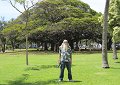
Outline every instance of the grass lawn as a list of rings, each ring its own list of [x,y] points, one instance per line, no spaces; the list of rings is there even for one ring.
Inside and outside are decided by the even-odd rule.
[[[0,85],[119,85],[120,83],[120,59],[116,60],[116,61],[112,59],[112,53],[110,53],[108,54],[109,58],[109,64],[111,68],[109,69],[105,69],[101,68],[102,59],[101,58],[101,53],[83,53],[74,53],[73,56],[73,63],[72,70],[73,80],[77,81],[75,82],[67,82],[67,70],[65,68],[65,75],[64,79],[66,82],[58,82],[59,72],[59,68],[56,68],[57,63],[58,55],[57,53],[45,53],[39,52],[41,53],[35,52],[30,52],[29,55],[29,66],[26,66],[25,63],[25,53],[23,52],[9,52],[7,53],[0,53]],[[118,53],[118,56],[120,56],[120,53]],[[118,63],[115,63],[116,62]]]

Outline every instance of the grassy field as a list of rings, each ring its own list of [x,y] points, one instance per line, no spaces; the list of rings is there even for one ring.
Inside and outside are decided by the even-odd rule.
[[[10,52],[6,53],[0,53],[0,85],[119,85],[120,83],[120,59],[116,60],[116,61],[112,59],[112,53],[110,53],[108,54],[109,58],[109,61],[110,69],[105,69],[101,68],[101,53],[74,53],[73,56],[73,61],[72,70],[73,80],[77,81],[75,82],[67,82],[67,70],[65,70],[65,76],[64,78],[65,82],[58,82],[59,72],[59,68],[56,68],[58,55],[57,53],[45,53],[39,52],[41,53],[35,52],[30,52],[29,55],[29,66],[26,66],[25,63],[25,53],[23,52]],[[120,56],[120,52],[118,55]]]

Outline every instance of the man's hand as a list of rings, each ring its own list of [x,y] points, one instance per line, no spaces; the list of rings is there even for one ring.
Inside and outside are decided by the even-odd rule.
[[[72,61],[70,62],[71,64],[72,66]]]
[[[60,58],[58,61],[58,64],[60,64]]]
[[[61,61],[59,59],[58,62],[57,68],[59,68],[61,64]]]
[[[72,66],[72,60],[71,58],[70,63]]]

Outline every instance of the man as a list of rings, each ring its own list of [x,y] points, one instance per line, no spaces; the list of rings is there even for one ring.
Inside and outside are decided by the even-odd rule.
[[[71,66],[72,62],[72,55],[71,46],[70,48],[69,44],[67,40],[64,40],[62,44],[59,48],[59,54],[60,54],[58,62],[59,62],[60,66],[60,72],[59,81],[63,81],[64,73],[65,66],[67,68],[68,72],[68,77],[69,81],[72,81]]]

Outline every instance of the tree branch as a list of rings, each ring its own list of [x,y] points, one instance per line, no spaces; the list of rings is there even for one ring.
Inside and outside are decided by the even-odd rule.
[[[32,0],[31,0],[30,1],[33,6],[34,4]]]
[[[23,12],[22,12],[14,5],[13,4],[11,0],[9,0],[10,4],[19,12],[23,14]]]
[[[27,10],[25,6],[25,2],[24,1],[23,6],[26,12],[26,10]]]

